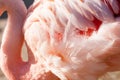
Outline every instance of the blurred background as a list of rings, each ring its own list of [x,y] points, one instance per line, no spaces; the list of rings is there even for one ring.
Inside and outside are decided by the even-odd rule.
[[[109,73],[103,76],[100,80],[120,80],[120,72],[112,72],[114,73]],[[6,25],[7,13],[5,12],[0,18],[0,45],[1,43],[2,34],[4,30],[4,26]],[[35,0],[23,0],[25,3],[27,7],[28,9],[29,7],[33,2]],[[24,53],[23,56],[24,60],[27,60],[27,56],[26,52],[27,54],[26,49],[24,45],[23,48],[22,53]],[[0,80],[7,80],[5,76],[4,75],[0,69]]]

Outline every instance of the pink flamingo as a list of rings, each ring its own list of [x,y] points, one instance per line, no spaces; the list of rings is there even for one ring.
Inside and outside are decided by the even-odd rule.
[[[8,19],[4,34],[3,35],[1,47],[0,60],[1,68],[4,73],[8,79],[13,80],[97,80],[101,76],[108,72],[119,71],[120,69],[120,16],[120,0],[63,0],[36,0],[29,9],[26,17],[26,9],[22,0],[0,0],[0,14],[6,10],[7,10],[8,14]],[[22,61],[21,56],[21,49],[24,40],[28,51],[28,61],[26,62]]]

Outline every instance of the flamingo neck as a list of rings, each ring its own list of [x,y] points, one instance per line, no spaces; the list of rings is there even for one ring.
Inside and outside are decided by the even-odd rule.
[[[21,64],[23,64],[21,57],[21,50],[24,38],[23,36],[22,29],[24,22],[24,21],[26,14],[27,10],[24,4],[19,4],[18,2],[18,5],[14,4],[10,6],[8,6],[10,7],[6,9],[8,13],[8,17],[7,24],[4,31],[2,39],[1,50],[1,56],[0,54],[1,58],[0,60],[1,62],[1,66],[2,70],[6,76],[7,77],[12,79],[16,77],[13,76],[18,72],[15,71],[18,71],[21,66]],[[12,71],[14,72],[11,72]]]
[[[26,8],[24,7],[25,8],[21,7],[23,8],[19,7],[19,8],[16,7],[15,9],[11,8],[12,9],[7,11],[8,13],[8,17],[7,24],[5,28],[5,30],[3,36],[3,41],[2,39],[3,44],[6,43],[4,46],[6,46],[6,49],[8,50],[4,50],[9,52],[6,52],[8,56],[8,58],[15,59],[13,60],[18,59],[20,59],[17,57],[20,57],[20,53],[18,56],[18,54],[21,50],[21,48],[23,40],[22,28],[24,23],[24,21],[26,14]],[[9,56],[11,55],[12,52],[12,56],[14,52],[14,56],[13,57]]]

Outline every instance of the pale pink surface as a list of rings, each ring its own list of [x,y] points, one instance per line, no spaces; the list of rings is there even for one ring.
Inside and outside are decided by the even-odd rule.
[[[94,0],[83,2],[75,0],[74,1],[66,0],[67,1],[59,0],[35,0],[34,4],[29,8],[25,22],[23,27],[23,22],[26,15],[26,10],[22,3],[20,5],[20,1],[15,0],[17,4],[21,7],[16,7],[18,10],[17,14],[23,13],[22,17],[13,12],[15,10],[10,10],[10,8],[7,8],[9,14],[8,21],[8,25],[7,25],[4,33],[3,38],[1,49],[1,67],[6,76],[11,80],[96,80],[107,72],[115,71],[119,71],[120,69],[120,18],[118,17],[114,18],[113,14],[118,15],[120,10],[119,5],[118,7],[119,0],[115,0],[113,2],[106,0],[111,4],[113,11],[107,7],[104,3],[99,0],[98,1]],[[28,62],[23,62],[21,59],[20,54],[23,41],[24,39],[26,44],[28,51]],[[0,7],[0,12],[5,9]],[[6,1],[0,1],[0,5]],[[8,3],[14,4],[12,0]],[[101,25],[97,20],[101,20]],[[10,6],[7,3],[6,6]],[[112,6],[114,3],[116,6]],[[21,12],[20,8],[23,10]],[[96,23],[93,22],[96,20]],[[93,18],[96,17],[96,19]],[[24,38],[23,37],[24,34]]]

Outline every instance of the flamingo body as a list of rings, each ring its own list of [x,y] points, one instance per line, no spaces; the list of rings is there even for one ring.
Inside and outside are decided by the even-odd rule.
[[[13,27],[9,24],[6,28],[3,39],[1,53],[2,58],[1,61],[3,65],[1,66],[6,76],[12,80],[97,80],[101,76],[108,72],[119,71],[120,69],[120,63],[118,62],[120,59],[120,33],[119,29],[120,23],[120,11],[119,0],[114,0],[114,2],[111,0],[90,0],[92,1],[87,0],[83,1],[74,0],[36,0],[33,4],[28,10],[27,15],[25,12],[23,17],[22,22],[16,21],[18,24]],[[25,41],[28,52],[28,62],[23,62],[20,57],[21,49],[23,41]],[[0,9],[2,12],[5,8],[4,7]],[[18,28],[21,23],[23,27]],[[17,35],[8,36],[13,33]],[[2,60],[2,59],[6,59],[6,63]],[[11,43],[14,44],[12,47],[10,47]],[[19,32],[15,32],[16,29]],[[117,6],[113,6],[113,4],[116,5]],[[12,15],[12,20],[14,19]],[[14,62],[13,58],[16,60]],[[10,57],[11,54],[13,57]],[[17,50],[13,49],[17,48]],[[9,9],[6,10],[10,11]],[[19,3],[20,2],[16,0]],[[12,0],[11,3],[12,5]],[[10,23],[13,24],[15,23]],[[23,37],[24,34],[24,39]]]

